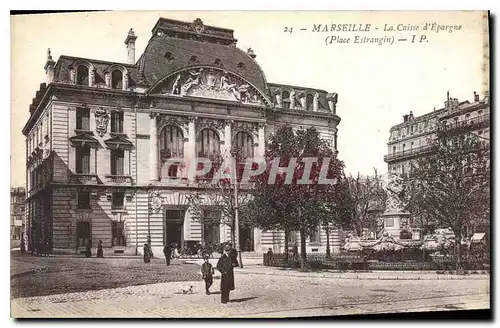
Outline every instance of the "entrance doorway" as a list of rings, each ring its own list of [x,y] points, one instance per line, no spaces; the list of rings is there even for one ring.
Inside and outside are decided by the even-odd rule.
[[[183,237],[184,215],[184,210],[166,210],[165,214],[164,229],[164,238],[163,236],[164,243],[170,244],[175,243],[181,246],[183,245]]]
[[[249,227],[242,226],[239,230],[239,239],[240,247],[243,252],[253,252],[254,250],[254,233],[253,228]]]

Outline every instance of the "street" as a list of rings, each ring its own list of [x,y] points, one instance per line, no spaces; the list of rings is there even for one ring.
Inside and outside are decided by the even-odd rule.
[[[113,272],[123,280],[122,286],[129,285],[125,287],[89,290],[70,293],[66,292],[49,295],[42,293],[38,296],[23,298],[15,297],[12,301],[12,317],[149,317],[153,318],[190,317],[274,317],[338,315],[417,311],[438,311],[468,309],[489,309],[489,278],[457,280],[401,280],[396,278],[388,280],[358,279],[344,279],[307,277],[276,273],[276,269],[259,267],[252,265],[235,271],[236,290],[231,293],[231,303],[221,305],[219,292],[220,280],[215,280],[211,289],[214,294],[205,295],[203,282],[197,273],[198,267],[194,264],[186,264],[180,261],[177,265],[164,269],[162,274],[164,281],[168,281],[168,270],[174,269],[177,281],[138,284],[137,281],[129,280],[123,272]],[[135,261],[142,267],[147,267],[138,260],[118,259],[104,259],[114,263]],[[81,263],[87,259],[59,259],[67,262]],[[271,274],[258,274],[259,271],[274,270]],[[103,281],[95,281],[93,286],[103,286]],[[185,293],[192,285],[194,293]],[[72,275],[78,280],[79,274],[75,271]],[[58,259],[50,259],[56,263]]]

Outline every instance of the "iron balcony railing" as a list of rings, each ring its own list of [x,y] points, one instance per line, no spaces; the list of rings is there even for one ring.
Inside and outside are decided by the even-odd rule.
[[[435,148],[435,145],[425,145],[427,146],[416,147],[401,151],[394,152],[390,154],[384,156],[384,161],[386,162],[391,161],[395,159],[399,159],[405,157],[409,157],[426,152],[428,152]]]

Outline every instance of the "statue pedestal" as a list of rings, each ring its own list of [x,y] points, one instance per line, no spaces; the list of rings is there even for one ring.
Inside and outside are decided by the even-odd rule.
[[[385,212],[382,216],[384,224],[384,230],[390,234],[394,239],[399,240],[401,228],[402,228],[401,223],[402,219],[408,219],[410,215],[411,214],[399,211],[388,211],[390,212]]]

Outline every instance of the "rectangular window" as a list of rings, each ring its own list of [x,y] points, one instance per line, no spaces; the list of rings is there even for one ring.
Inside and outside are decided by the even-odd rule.
[[[112,112],[111,115],[111,132],[118,133],[123,133],[123,113],[121,112]]]
[[[111,175],[124,175],[124,151],[122,150],[111,150]]]
[[[124,207],[124,192],[113,192],[112,197],[112,209],[115,210],[122,210]]]
[[[112,246],[126,246],[125,231],[124,226],[124,222],[120,222],[112,221]]]
[[[319,243],[320,241],[320,231],[319,226],[313,233],[309,235],[309,239],[310,243]]]
[[[386,218],[385,221],[385,225],[386,229],[388,227],[394,227],[394,219],[392,218]]]
[[[91,207],[91,193],[87,191],[79,191],[77,196],[78,200],[78,209],[90,209]]]
[[[203,216],[204,216],[203,220],[204,224],[204,241],[208,243],[220,243],[220,217],[221,213],[217,210],[204,210]]]
[[[77,222],[77,247],[84,247],[90,244],[91,244],[91,231],[90,222]]]
[[[81,174],[89,174],[90,172],[90,148],[88,147],[77,147],[75,153],[75,167],[76,173]]]
[[[90,110],[85,108],[77,108],[76,113],[76,129],[89,131],[90,129]]]
[[[397,153],[396,152],[396,148],[397,147],[393,146],[393,154]]]

